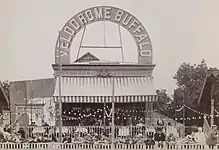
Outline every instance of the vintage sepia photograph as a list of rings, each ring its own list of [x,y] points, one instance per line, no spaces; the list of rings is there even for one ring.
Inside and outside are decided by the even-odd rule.
[[[0,54],[0,150],[143,150],[147,149],[156,150],[208,150],[212,149],[219,150],[219,1],[213,0],[91,0],[0,0]]]

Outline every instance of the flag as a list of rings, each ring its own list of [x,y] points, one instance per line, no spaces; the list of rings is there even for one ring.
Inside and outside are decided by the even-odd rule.
[[[204,117],[204,121],[203,126],[204,133],[206,137],[206,138],[210,136],[211,128],[206,118],[207,117]]]
[[[215,139],[213,139],[213,135],[212,137],[213,132],[205,116],[204,119],[203,128],[206,139],[206,144],[209,145],[215,145]]]

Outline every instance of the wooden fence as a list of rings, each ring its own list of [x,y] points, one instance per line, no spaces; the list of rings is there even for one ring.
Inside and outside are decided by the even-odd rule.
[[[68,134],[72,137],[76,135],[74,134],[80,133],[82,138],[85,134],[95,134],[93,133],[100,135],[103,133],[107,134],[108,136],[111,132],[112,134],[112,128],[109,126],[63,126],[62,129],[62,133],[64,134]],[[115,137],[123,137],[130,136],[132,137],[136,135],[141,134],[146,135],[148,131],[149,132],[155,132],[155,131],[156,126],[149,126],[151,127],[145,126],[116,126],[115,129]],[[27,126],[29,127],[24,127],[22,128],[26,129],[27,134],[27,138],[31,137],[34,134],[41,135],[39,136],[44,136],[45,134],[54,135],[58,138],[59,132],[58,127],[52,126],[43,126],[45,127],[39,126]],[[174,133],[178,136],[182,135],[182,132],[181,134],[179,130],[178,132]],[[153,128],[154,130],[150,130]]]
[[[103,144],[92,145],[88,144],[77,144],[73,143],[69,144],[57,143],[0,143],[0,149],[3,150],[71,150],[107,150],[111,149],[116,150],[141,150],[152,149],[157,150],[159,149],[166,150],[207,150],[212,149],[219,150],[219,145],[218,145],[214,147],[213,148],[206,145],[164,145],[163,147],[153,146],[149,146],[142,144],[143,145],[137,144],[133,145],[129,144],[117,144],[113,145]]]

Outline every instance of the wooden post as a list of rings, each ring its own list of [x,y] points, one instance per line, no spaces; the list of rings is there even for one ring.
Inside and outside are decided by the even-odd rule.
[[[112,81],[112,138],[111,136],[112,140],[112,145],[111,149],[115,150],[114,149],[114,143],[115,129],[115,120],[114,122],[115,114],[115,89],[114,85],[115,87],[114,78],[113,76]]]
[[[145,102],[145,113],[144,111],[145,117],[145,126],[147,126],[147,113],[148,115],[147,110],[148,112],[147,102]]]
[[[183,95],[183,106],[184,104],[183,109],[183,127],[184,125],[183,137],[185,137],[186,125],[186,110],[184,109],[186,109],[185,105],[186,107],[187,97],[187,89],[185,89]]]
[[[103,114],[104,116],[104,120],[103,125],[104,123],[104,129],[106,125],[106,103],[104,101],[104,109],[102,110],[104,110]]]
[[[59,141],[61,144],[62,140],[62,106],[61,91],[61,85],[62,71],[61,56],[61,51],[60,44],[61,46],[60,31],[59,33],[59,38],[58,42],[59,46]]]
[[[153,112],[153,103],[150,103],[150,125],[149,123],[150,127],[152,124],[152,120],[153,116],[152,118]]]
[[[27,122],[25,124],[25,140],[29,139],[28,138],[29,130],[28,129],[29,117],[28,113],[27,112],[27,106],[28,100],[29,99],[25,98],[25,116],[27,119]],[[19,118],[18,117],[18,119],[19,119]],[[27,117],[27,116],[28,116],[28,117]]]
[[[214,104],[213,93],[215,88],[215,84],[213,84],[212,83],[210,96],[211,100],[211,123],[210,121],[211,124],[211,128],[214,124]]]
[[[212,99],[211,102],[211,128],[214,124],[214,99]]]

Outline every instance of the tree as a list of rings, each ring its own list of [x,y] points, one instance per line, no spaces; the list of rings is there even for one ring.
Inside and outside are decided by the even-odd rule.
[[[184,98],[184,96],[186,96],[185,101],[186,104],[192,106],[196,104],[202,89],[207,72],[208,68],[206,63],[205,60],[202,60],[200,64],[196,65],[197,64],[192,64],[184,62],[182,63],[176,73],[173,77],[177,82],[177,88],[174,92],[174,100],[178,102],[178,103],[182,103]]]
[[[167,91],[164,89],[160,89],[156,90],[156,91],[158,98],[158,100],[156,104],[158,109],[167,109],[169,104],[169,102],[170,104],[172,100],[170,96],[168,96]]]
[[[0,81],[3,86],[3,89],[5,93],[9,100],[10,96],[10,94],[9,91],[10,93],[9,86],[9,81]]]
[[[167,116],[172,118],[173,117],[172,114],[173,113],[171,109],[169,109],[173,107],[172,106],[173,99],[168,95],[166,90],[164,89],[159,89],[155,91],[157,92],[156,93],[158,97],[158,101],[155,103],[154,104],[153,108],[162,114],[166,115]]]
[[[180,109],[184,104],[192,108],[196,109],[197,103],[204,83],[207,73],[208,68],[206,63],[203,59],[200,64],[196,65],[197,64],[192,64],[185,62],[181,64],[173,77],[176,81],[177,87],[174,91],[174,93],[172,97],[168,96],[168,95],[164,89],[157,90],[158,101],[154,104],[154,108],[158,110],[161,113],[169,117],[170,118],[181,118],[183,117],[183,113],[182,109]],[[195,112],[191,112],[191,110],[186,109],[186,113],[190,112],[189,113],[189,116],[194,116],[194,118],[197,114]],[[176,111],[176,110],[180,110],[180,111]]]

